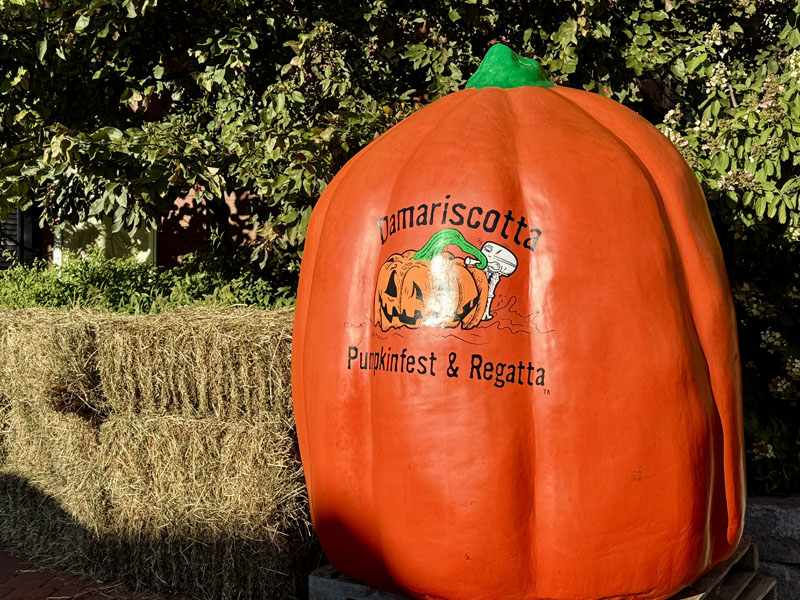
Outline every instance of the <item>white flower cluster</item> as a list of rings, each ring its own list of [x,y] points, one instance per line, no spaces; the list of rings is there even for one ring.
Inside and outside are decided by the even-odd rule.
[[[793,79],[797,79],[800,75],[800,51],[795,50],[786,58],[785,74],[787,74]]]
[[[755,460],[760,460],[768,458],[776,458],[773,446],[766,442],[761,441],[755,443],[752,448],[752,452]]]
[[[774,317],[777,313],[774,307],[769,303],[758,298],[751,298],[746,304],[746,309],[749,315],[755,317]]]
[[[722,31],[719,23],[714,23],[710,31],[706,35],[704,40],[706,44],[717,46],[722,44]]]
[[[740,285],[736,286],[732,289],[732,294],[737,300],[744,301],[752,294],[761,294],[756,288],[751,286],[749,283],[745,282]]]
[[[688,127],[689,131],[698,132],[706,132],[710,125],[710,121],[706,120],[702,121],[699,119],[694,120],[694,126],[689,128]]]
[[[789,358],[787,362],[786,368],[788,373],[791,378],[797,381],[800,381],[800,359],[796,358]]]
[[[766,349],[771,354],[775,353],[775,349],[784,347],[787,345],[780,332],[776,332],[769,327],[766,331],[762,331],[761,336],[762,342],[759,347]]]
[[[729,84],[727,67],[721,62],[717,62],[713,67],[712,74],[706,83],[706,93],[710,93],[715,89],[727,89]]]
[[[673,109],[669,110],[665,115],[663,121],[664,124],[670,126],[675,126],[679,124],[681,119],[683,115],[681,105],[676,105]]]
[[[683,138],[683,136],[677,131],[669,127],[665,127],[662,132],[678,150],[680,150],[688,146],[689,142]]]
[[[771,304],[763,299],[763,294],[756,288],[746,282],[732,289],[732,293],[735,299],[743,305],[748,315],[756,317],[768,317],[775,316],[776,312],[775,307]],[[746,239],[746,236],[741,235],[742,239]],[[739,236],[738,232],[735,236]]]
[[[755,190],[757,186],[754,173],[739,169],[737,170],[730,170],[725,174],[718,178],[716,182],[717,188],[721,190],[731,190],[742,189]],[[725,150],[724,144],[720,150]]]
[[[769,387],[771,393],[777,397],[781,398],[785,397],[787,392],[791,386],[791,382],[786,379],[782,377],[776,377],[770,382]]]

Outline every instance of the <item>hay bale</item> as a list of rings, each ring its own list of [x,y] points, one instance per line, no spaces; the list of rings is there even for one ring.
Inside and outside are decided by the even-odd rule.
[[[102,477],[98,461],[98,429],[77,415],[60,413],[50,408],[39,405],[14,402],[7,411],[4,451],[0,472],[0,538],[4,547],[18,550],[33,559],[81,571],[92,570],[91,565],[99,562],[98,541],[105,529],[106,508]]]
[[[6,339],[8,330],[11,324],[11,318],[13,314],[11,311],[0,310],[0,382],[5,382],[6,380],[4,373],[5,365],[7,361],[8,351],[7,353]],[[6,382],[0,385],[0,409],[8,404],[9,399],[6,392],[7,388]]]
[[[307,502],[300,463],[290,423],[283,419],[231,422],[212,417],[146,416],[131,414],[111,417],[101,428],[101,451],[109,502],[109,539],[115,547],[116,571],[129,573],[128,584],[180,592],[199,598],[292,598],[297,596],[309,571],[307,562],[316,556],[308,516]]]
[[[97,323],[104,318],[101,313],[76,310],[32,309],[0,312],[0,322],[3,326],[0,341],[3,358],[0,362],[0,378],[7,401],[20,401],[82,415],[89,419],[98,420],[101,403],[100,379],[96,361],[97,346],[96,341]]]
[[[222,418],[267,418],[280,412],[289,416],[292,410],[285,400],[290,396],[292,309],[269,311],[238,307],[228,308],[191,307],[158,314],[116,318],[101,325],[98,340],[99,371],[108,409],[117,413],[134,412],[202,417],[215,416]]]
[[[0,392],[0,468],[2,468],[8,454],[8,431],[9,427],[8,422],[8,418],[10,411],[10,405],[7,401]]]
[[[45,563],[124,581],[140,589],[186,592],[197,598],[302,598],[307,575],[319,555],[309,524],[306,495],[293,427],[290,393],[291,310],[190,308],[157,315],[135,316],[56,310],[0,311],[0,542]]]

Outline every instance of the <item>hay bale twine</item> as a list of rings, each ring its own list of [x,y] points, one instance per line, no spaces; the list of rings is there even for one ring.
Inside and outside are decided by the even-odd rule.
[[[99,387],[100,379],[96,361],[97,346],[96,337],[97,323],[104,318],[101,313],[77,310],[35,309],[14,311],[1,311],[0,321],[3,325],[0,341],[3,358],[0,362],[0,378],[3,382],[3,393],[9,401],[30,403],[64,412],[78,414],[98,421],[102,395]]]
[[[290,397],[292,309],[269,311],[238,307],[219,308],[193,307],[156,314],[116,318],[101,325],[98,338],[98,359],[100,376],[108,410],[118,413],[168,414],[198,417],[213,416],[230,419],[271,417],[279,412],[291,416],[291,407],[285,400]]]
[[[213,417],[127,415],[113,415],[101,426],[101,452],[109,503],[109,539],[115,547],[116,572],[129,573],[128,584],[185,593],[198,598],[297,598],[317,552],[312,537],[301,467],[289,421],[279,419],[232,422]]]
[[[106,529],[105,496],[98,456],[98,429],[77,415],[60,413],[46,406],[15,401],[6,412],[4,455],[0,470],[0,540],[5,547],[23,552],[31,559],[80,571],[93,571],[92,565],[100,562],[98,541]]]

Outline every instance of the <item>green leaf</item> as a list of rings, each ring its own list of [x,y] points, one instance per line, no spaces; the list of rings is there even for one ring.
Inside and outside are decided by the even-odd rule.
[[[796,28],[792,28],[786,38],[788,45],[792,48],[797,48],[800,44],[800,31]]]
[[[100,140],[107,139],[114,142],[121,140],[123,137],[123,132],[118,129],[113,127],[108,126],[100,129],[95,132],[92,136],[93,139]]]
[[[156,79],[161,79],[164,73],[164,68],[163,66],[159,64],[154,68],[153,72]]]
[[[74,29],[75,32],[80,32],[84,31],[90,22],[90,17],[85,14],[81,14],[76,23]]]
[[[754,206],[757,216],[762,217],[764,213],[766,206],[766,200],[764,196],[759,196],[756,200]]]
[[[597,23],[593,32],[595,38],[599,38],[600,39],[605,38],[609,38],[611,35],[611,27],[606,23]]]
[[[694,56],[686,61],[686,67],[689,72],[694,72],[700,65],[706,61],[707,57],[707,53],[701,53]]]
[[[730,164],[730,156],[724,152],[720,152],[713,156],[711,162],[712,167],[718,172],[723,173],[727,172],[728,168]]]
[[[103,212],[104,207],[104,203],[102,198],[93,202],[88,213],[89,216],[95,216]]]
[[[46,38],[41,40],[37,44],[37,59],[41,62],[46,54],[48,43]]]
[[[686,65],[682,59],[678,58],[670,65],[670,69],[677,77],[682,78],[686,75]]]

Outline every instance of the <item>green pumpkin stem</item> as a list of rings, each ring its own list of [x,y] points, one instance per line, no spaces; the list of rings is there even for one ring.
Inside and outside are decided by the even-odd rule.
[[[465,253],[474,257],[478,260],[477,267],[483,270],[487,265],[487,259],[481,250],[468,242],[459,231],[452,229],[443,229],[434,234],[426,244],[419,250],[415,254],[413,258],[417,260],[431,261],[436,256],[441,255],[444,249],[450,245],[455,245]]]
[[[468,81],[465,87],[478,89],[488,87],[511,88],[530,86],[549,88],[555,85],[547,79],[545,72],[536,60],[522,57],[503,44],[497,43],[490,47],[477,70]]]

